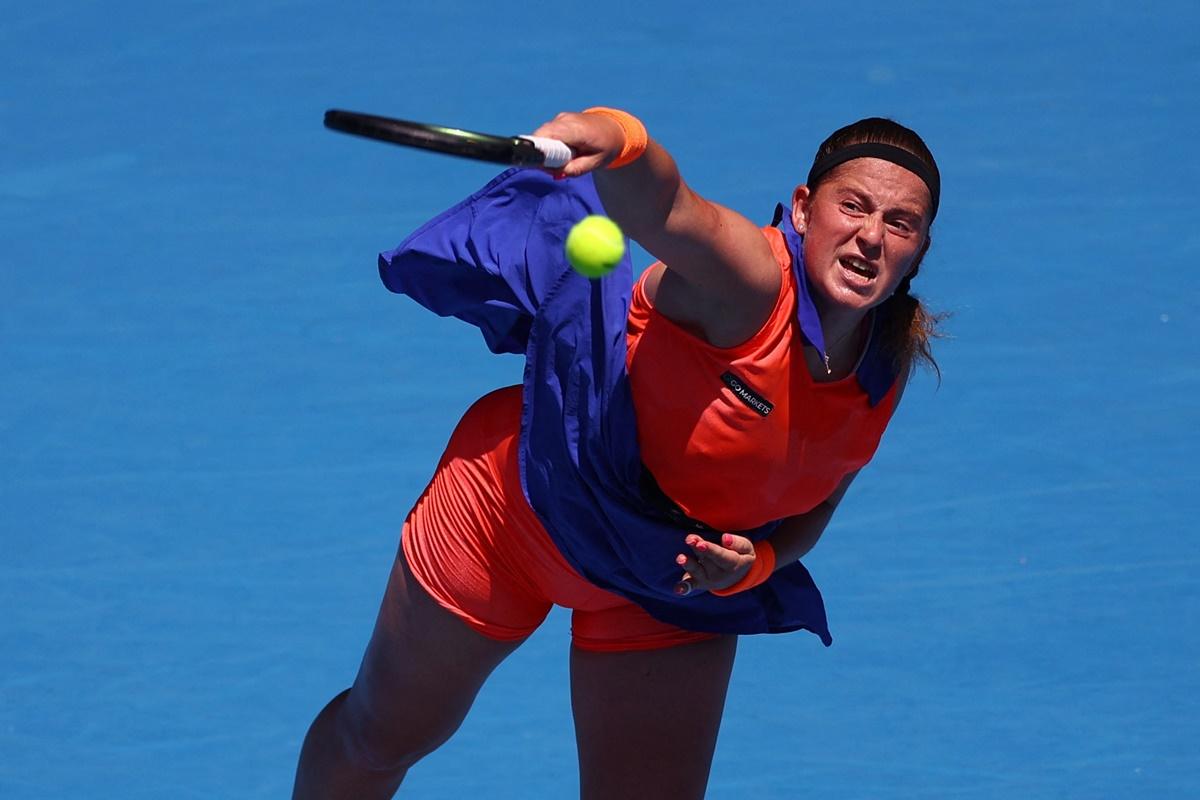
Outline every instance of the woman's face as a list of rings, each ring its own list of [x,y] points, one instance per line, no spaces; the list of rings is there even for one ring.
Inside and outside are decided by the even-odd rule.
[[[926,247],[931,200],[928,188],[916,174],[888,161],[875,158],[859,158],[844,163],[825,176],[814,192],[802,184],[793,195],[792,223],[804,237],[804,253],[808,277],[815,291],[818,308],[823,312],[863,313],[887,299],[918,262]]]

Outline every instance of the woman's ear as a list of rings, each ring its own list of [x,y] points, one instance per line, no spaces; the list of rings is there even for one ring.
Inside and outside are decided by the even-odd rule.
[[[792,197],[791,220],[796,231],[801,234],[805,234],[809,215],[811,193],[808,186],[803,184],[796,187]]]

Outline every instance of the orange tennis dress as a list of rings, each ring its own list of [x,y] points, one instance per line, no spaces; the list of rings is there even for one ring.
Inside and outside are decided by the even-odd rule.
[[[770,318],[751,339],[733,348],[716,348],[656,312],[644,291],[644,278],[634,287],[627,332],[627,359],[643,461],[663,491],[688,516],[718,530],[742,530],[809,510],[825,499],[845,476],[870,460],[890,416],[896,388],[872,405],[854,378],[822,384],[811,379],[803,352],[804,338],[797,315],[797,287],[786,242],[775,228],[764,229],[782,274],[780,292]],[[573,608],[572,633],[575,646],[598,651],[653,649],[709,638],[715,634],[691,631],[654,619],[637,604],[588,582],[566,561],[530,507],[521,487],[517,457],[522,394],[520,385],[490,393],[472,406],[457,426],[433,479],[406,519],[402,537],[403,551],[417,580],[442,605],[484,636],[507,641],[520,640],[537,628],[553,604]]]

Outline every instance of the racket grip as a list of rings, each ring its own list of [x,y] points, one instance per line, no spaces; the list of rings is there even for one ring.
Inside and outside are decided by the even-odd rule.
[[[552,138],[529,135],[519,137],[531,142],[544,157],[543,166],[554,169],[561,167],[568,163],[574,155],[571,148],[563,142]]]

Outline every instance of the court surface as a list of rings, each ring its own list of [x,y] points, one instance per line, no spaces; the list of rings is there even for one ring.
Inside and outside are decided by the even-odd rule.
[[[236,4],[45,1],[8,12],[0,29],[0,634],[0,798],[277,798],[288,794],[298,746],[313,713],[353,678],[406,512],[424,484],[456,419],[479,394],[520,377],[521,360],[489,356],[476,332],[383,290],[374,255],[493,175],[491,168],[333,136],[319,125],[332,105],[508,133],[530,129],[559,110],[606,103],[639,113],[699,191],[762,221],[804,175],[817,144],[832,129],[864,115],[890,115],[920,130],[938,156],[945,184],[934,246],[913,289],[953,317],[937,351],[945,379],[918,378],[871,465],[808,563],[824,591],[836,643],[827,651],[809,634],[743,640],[710,785],[710,798],[1192,798],[1200,796],[1200,466],[1197,186],[1200,182],[1200,8],[1194,3],[945,3],[743,4],[565,2],[523,10],[477,2],[375,4],[256,0]],[[568,620],[559,612],[493,677],[458,737],[411,773],[408,797],[564,798],[577,792],[567,682]]]

